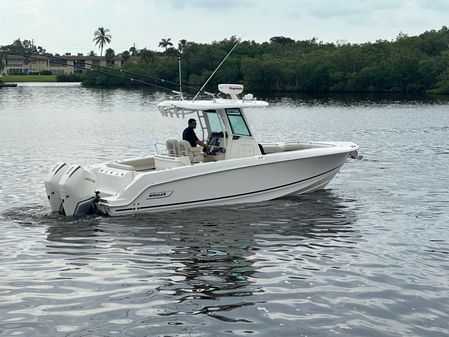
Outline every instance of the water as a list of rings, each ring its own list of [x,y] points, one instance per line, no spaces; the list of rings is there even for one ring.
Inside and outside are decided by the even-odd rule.
[[[156,110],[156,103],[166,98],[165,94],[146,91],[88,89],[73,85],[35,84],[0,90],[0,336],[388,336],[447,336],[449,332],[449,178],[449,102],[440,98],[326,98],[304,96],[268,98],[272,104],[266,109],[248,113],[254,131],[262,141],[283,140],[345,140],[359,143],[363,159],[349,161],[326,190],[309,195],[289,197],[256,204],[208,208],[121,218],[95,217],[71,219],[49,213],[43,183],[46,174],[56,161],[85,164],[155,153],[150,140],[177,137],[185,126],[186,120],[163,118]]]

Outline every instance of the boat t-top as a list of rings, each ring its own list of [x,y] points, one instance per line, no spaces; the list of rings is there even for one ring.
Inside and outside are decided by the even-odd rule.
[[[189,118],[194,117],[198,120],[208,146],[207,152],[203,152],[201,147],[192,147],[188,141],[174,138],[166,140],[166,152],[143,157],[84,166],[68,164],[64,162],[57,163],[45,179],[45,186],[51,210],[70,216],[78,216],[98,212],[112,216],[121,216],[142,213],[265,201],[293,194],[312,192],[324,188],[338,172],[349,156],[357,156],[358,145],[348,142],[276,142],[262,143],[257,141],[245,115],[246,109],[261,109],[268,106],[267,102],[257,100],[250,93],[239,98],[243,91],[243,85],[219,84],[218,90],[229,97],[225,99],[214,97],[208,100],[168,100],[159,104],[158,108],[163,116]]]

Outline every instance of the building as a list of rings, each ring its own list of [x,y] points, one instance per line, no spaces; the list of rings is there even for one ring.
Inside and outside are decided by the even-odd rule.
[[[8,55],[6,62],[5,73],[9,75],[24,74],[33,74],[48,71],[55,75],[81,73],[95,66],[108,67],[114,67],[121,68],[126,59],[120,56],[116,56],[112,58],[107,58],[104,56],[85,56],[81,55],[75,56],[70,55],[60,56],[33,56],[30,58],[18,55]],[[130,56],[129,61],[136,63],[141,59],[137,56]]]

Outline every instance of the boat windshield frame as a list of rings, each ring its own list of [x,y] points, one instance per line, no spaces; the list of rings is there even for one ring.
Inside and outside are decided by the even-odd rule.
[[[219,113],[215,110],[209,109],[210,110],[205,110],[203,111],[205,118],[206,123],[208,130],[209,133],[216,133],[225,132],[226,130],[221,117]]]
[[[240,108],[225,108],[225,113],[227,117],[231,130],[232,135],[239,136],[243,136],[252,137],[252,135],[244,116]]]

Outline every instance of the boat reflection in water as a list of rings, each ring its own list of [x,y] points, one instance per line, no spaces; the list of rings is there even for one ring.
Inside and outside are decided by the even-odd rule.
[[[274,201],[248,205],[239,205],[190,210],[188,214],[183,211],[156,213],[149,216],[121,217],[117,218],[91,217],[78,218],[74,221],[58,221],[48,226],[47,253],[60,260],[65,266],[60,273],[66,278],[71,279],[71,274],[77,275],[76,285],[83,283],[83,297],[87,291],[89,300],[83,299],[83,307],[96,307],[100,303],[113,302],[134,310],[137,316],[154,315],[167,317],[182,314],[206,314],[222,320],[239,320],[238,314],[230,314],[234,309],[251,306],[268,300],[264,297],[269,290],[271,277],[281,269],[287,280],[294,280],[308,283],[323,260],[328,264],[336,257],[335,265],[346,262],[338,260],[342,252],[347,252],[355,246],[359,234],[352,227],[355,216],[342,200],[329,191],[319,191],[306,197],[292,196],[281,198]]]

